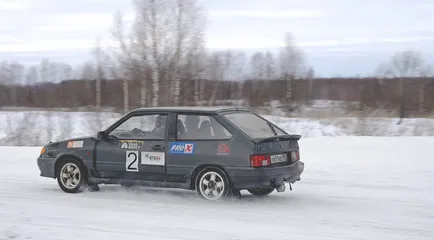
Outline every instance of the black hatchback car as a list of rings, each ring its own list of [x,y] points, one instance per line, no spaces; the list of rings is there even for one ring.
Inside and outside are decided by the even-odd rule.
[[[50,143],[43,147],[37,161],[41,176],[57,179],[59,186],[64,192],[75,193],[87,188],[91,191],[99,191],[98,184],[120,184],[126,187],[134,185],[186,189],[198,191],[199,196],[209,200],[221,200],[233,195],[239,195],[239,191],[245,189],[254,195],[265,196],[276,190],[280,192],[285,191],[285,182],[291,184],[299,181],[305,165],[300,159],[299,144],[300,135],[289,134],[274,124],[249,109],[224,107],[156,107],[135,109],[121,118],[112,125],[94,136],[71,139]]]

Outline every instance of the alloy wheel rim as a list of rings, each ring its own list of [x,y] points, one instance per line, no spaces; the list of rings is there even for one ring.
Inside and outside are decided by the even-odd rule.
[[[223,179],[219,173],[215,172],[206,172],[201,178],[199,182],[200,184],[199,188],[202,195],[204,197],[209,200],[216,200],[220,198],[223,194],[225,189],[225,184]]]
[[[60,172],[60,179],[62,183],[63,186],[68,189],[73,189],[79,185],[81,178],[81,174],[80,170],[76,164],[72,163],[66,163],[62,168]]]

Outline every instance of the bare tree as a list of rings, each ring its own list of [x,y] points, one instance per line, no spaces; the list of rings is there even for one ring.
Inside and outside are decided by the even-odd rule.
[[[307,101],[309,105],[311,105],[313,100],[313,80],[315,77],[314,67],[310,67],[306,73],[306,78],[308,82],[308,97]]]
[[[67,80],[71,80],[72,78],[73,69],[71,65],[63,62],[58,62],[57,65],[58,70],[59,74],[59,80],[62,81]]]
[[[54,126],[52,123],[52,111],[51,107],[52,107],[50,102],[48,96],[46,96],[44,101],[45,115],[47,125],[46,130],[46,137],[47,141],[51,141],[53,137],[53,131],[52,126]],[[44,82],[51,81],[53,80],[52,75],[52,73],[50,67],[50,61],[45,58],[40,62],[39,67],[39,79]]]
[[[30,106],[36,105],[36,101],[35,100],[37,93],[36,88],[33,86],[31,85],[39,81],[38,71],[37,66],[31,66],[28,68],[27,69],[25,77],[25,81],[27,85],[31,86],[30,96],[28,104]]]
[[[251,56],[250,63],[250,69],[251,75],[250,73],[250,78],[254,80],[263,80],[265,76],[266,69],[265,64],[265,57],[263,53],[261,52],[256,52]]]
[[[276,61],[273,54],[271,52],[267,51],[265,52],[257,52],[253,54],[251,58],[250,63],[251,78],[257,80],[273,80],[276,76]]]
[[[119,64],[120,69],[118,69],[121,73],[116,75],[122,78],[123,86],[124,108],[124,114],[129,110],[129,79],[131,78],[132,66],[132,61],[131,50],[126,43],[124,26],[122,14],[119,12],[115,13],[114,26],[112,33],[113,36],[118,43],[118,53],[116,54],[116,58]]]
[[[148,96],[153,91],[149,91],[148,86],[148,75],[151,71],[149,63],[149,58],[148,53],[149,43],[147,43],[147,33],[144,29],[142,24],[140,21],[136,21],[134,25],[134,36],[135,40],[133,41],[135,50],[132,54],[136,59],[134,62],[134,68],[136,77],[140,79],[141,86],[140,105],[143,107],[147,105],[148,100]]]
[[[210,99],[208,100],[208,104],[209,106],[213,105],[218,91],[219,82],[223,80],[224,76],[224,65],[222,57],[222,54],[219,52],[215,52],[211,53],[207,62],[208,63],[207,72],[208,79],[214,82]]]
[[[147,89],[147,80],[149,75],[152,83],[152,106],[157,106],[161,100],[169,100],[172,98],[160,99],[161,91],[167,88],[160,88],[160,85],[165,83],[168,79],[174,104],[178,106],[180,99],[180,82],[182,77],[185,76],[186,67],[191,56],[201,55],[204,42],[204,32],[205,20],[203,12],[203,8],[199,5],[197,0],[134,0],[134,6],[136,14],[130,36],[130,40],[127,44],[124,34],[124,25],[119,14],[116,16],[114,36],[119,43],[120,53],[117,58],[122,63],[121,66],[133,77],[141,79],[142,83],[141,96],[141,104],[144,105],[149,91]]]
[[[101,107],[101,78],[102,80],[104,74],[102,69],[101,50],[100,39],[98,39],[97,38],[95,47],[93,52],[95,61],[96,75],[95,81],[96,87],[95,85],[96,103],[96,111],[99,112]]]
[[[405,103],[406,103],[406,90],[407,88],[404,83],[405,78],[424,77],[428,75],[430,71],[430,67],[425,62],[420,52],[411,50],[406,50],[404,51],[398,52],[393,55],[388,63],[384,63],[380,64],[376,71],[377,75],[387,78],[393,78],[398,79],[399,82],[398,93],[400,101],[399,107],[400,111],[400,121],[397,123],[400,124],[407,115]],[[419,101],[423,103],[423,99]]]
[[[286,83],[286,95],[285,104],[287,108],[292,109],[294,106],[292,102],[293,98],[292,91],[292,80],[298,77],[305,72],[305,59],[304,55],[300,49],[296,46],[290,33],[285,34],[285,45],[280,51],[280,74],[283,79]]]
[[[17,86],[23,83],[25,67],[21,64],[17,62],[13,62],[3,61],[0,65],[0,82],[9,87],[10,91],[11,92],[7,93],[9,100],[9,104],[16,106],[18,101],[16,92],[17,90]]]
[[[19,112],[10,113],[6,115],[6,138],[1,140],[8,145],[17,145],[19,146],[31,143],[36,134],[35,135],[31,128],[35,125],[31,123],[34,117],[30,116],[29,112],[23,111]],[[17,90],[21,84],[27,84],[25,76],[25,67],[21,64],[17,62],[9,62],[5,61],[0,64],[0,82],[8,87],[11,92],[6,94],[9,99],[9,105],[18,106],[18,99],[22,100],[23,95],[19,96],[17,94]]]
[[[182,76],[186,76],[184,72],[188,63],[189,55],[193,58],[200,58],[203,54],[205,27],[205,16],[203,7],[199,5],[197,0],[176,0],[175,17],[174,22],[176,27],[175,44],[176,48],[170,64],[175,70],[175,75],[173,79],[174,85],[174,104],[179,106],[180,84]],[[193,71],[203,72],[203,65],[196,64],[192,67],[198,68]]]
[[[86,61],[78,68],[77,69],[76,77],[77,79],[90,80],[94,79],[96,70],[95,69],[94,64],[90,61]]]
[[[246,79],[247,71],[247,56],[245,52],[239,52],[235,53],[233,66],[235,68],[233,73],[234,75],[234,79],[236,82],[234,85],[234,89],[231,89],[231,92],[233,92],[235,96],[235,99],[239,100],[243,100],[244,80]]]
[[[184,70],[183,79],[190,79],[194,81],[193,92],[193,98],[195,106],[201,105],[201,101],[203,98],[204,84],[204,80],[206,77],[206,57],[207,57],[204,47],[197,53],[193,54],[189,54],[186,59],[187,63]]]
[[[271,52],[267,51],[268,52],[265,52],[264,60],[265,72],[265,78],[268,80],[274,80],[276,77],[276,60],[274,56]]]
[[[209,80],[213,81],[214,85],[212,89],[211,97],[208,101],[209,106],[213,105],[217,96],[218,90],[221,82],[224,81],[230,77],[233,70],[234,53],[229,50],[225,51],[218,51],[212,52],[209,56],[208,60],[207,75]]]
[[[25,78],[24,77],[25,70],[25,66],[17,62],[13,62],[9,64],[9,66],[11,77],[16,84],[20,84],[24,83]]]

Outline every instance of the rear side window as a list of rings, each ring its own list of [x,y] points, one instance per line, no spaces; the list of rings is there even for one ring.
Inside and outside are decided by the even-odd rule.
[[[177,139],[182,140],[199,140],[226,139],[230,139],[233,135],[228,131],[212,116],[193,114],[187,114],[185,115],[178,115],[177,124]]]
[[[250,137],[254,139],[257,138],[264,138],[276,136],[273,130],[270,126],[267,121],[250,112],[242,112],[238,113],[232,113],[224,114],[225,117],[237,127],[241,129],[244,132]],[[274,129],[278,135],[283,135],[288,134],[276,127]]]

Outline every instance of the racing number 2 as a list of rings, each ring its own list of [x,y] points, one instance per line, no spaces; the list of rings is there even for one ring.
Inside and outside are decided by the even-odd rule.
[[[137,151],[126,151],[126,163],[125,161],[126,167],[126,171],[129,171],[138,172],[138,158],[139,152]]]

